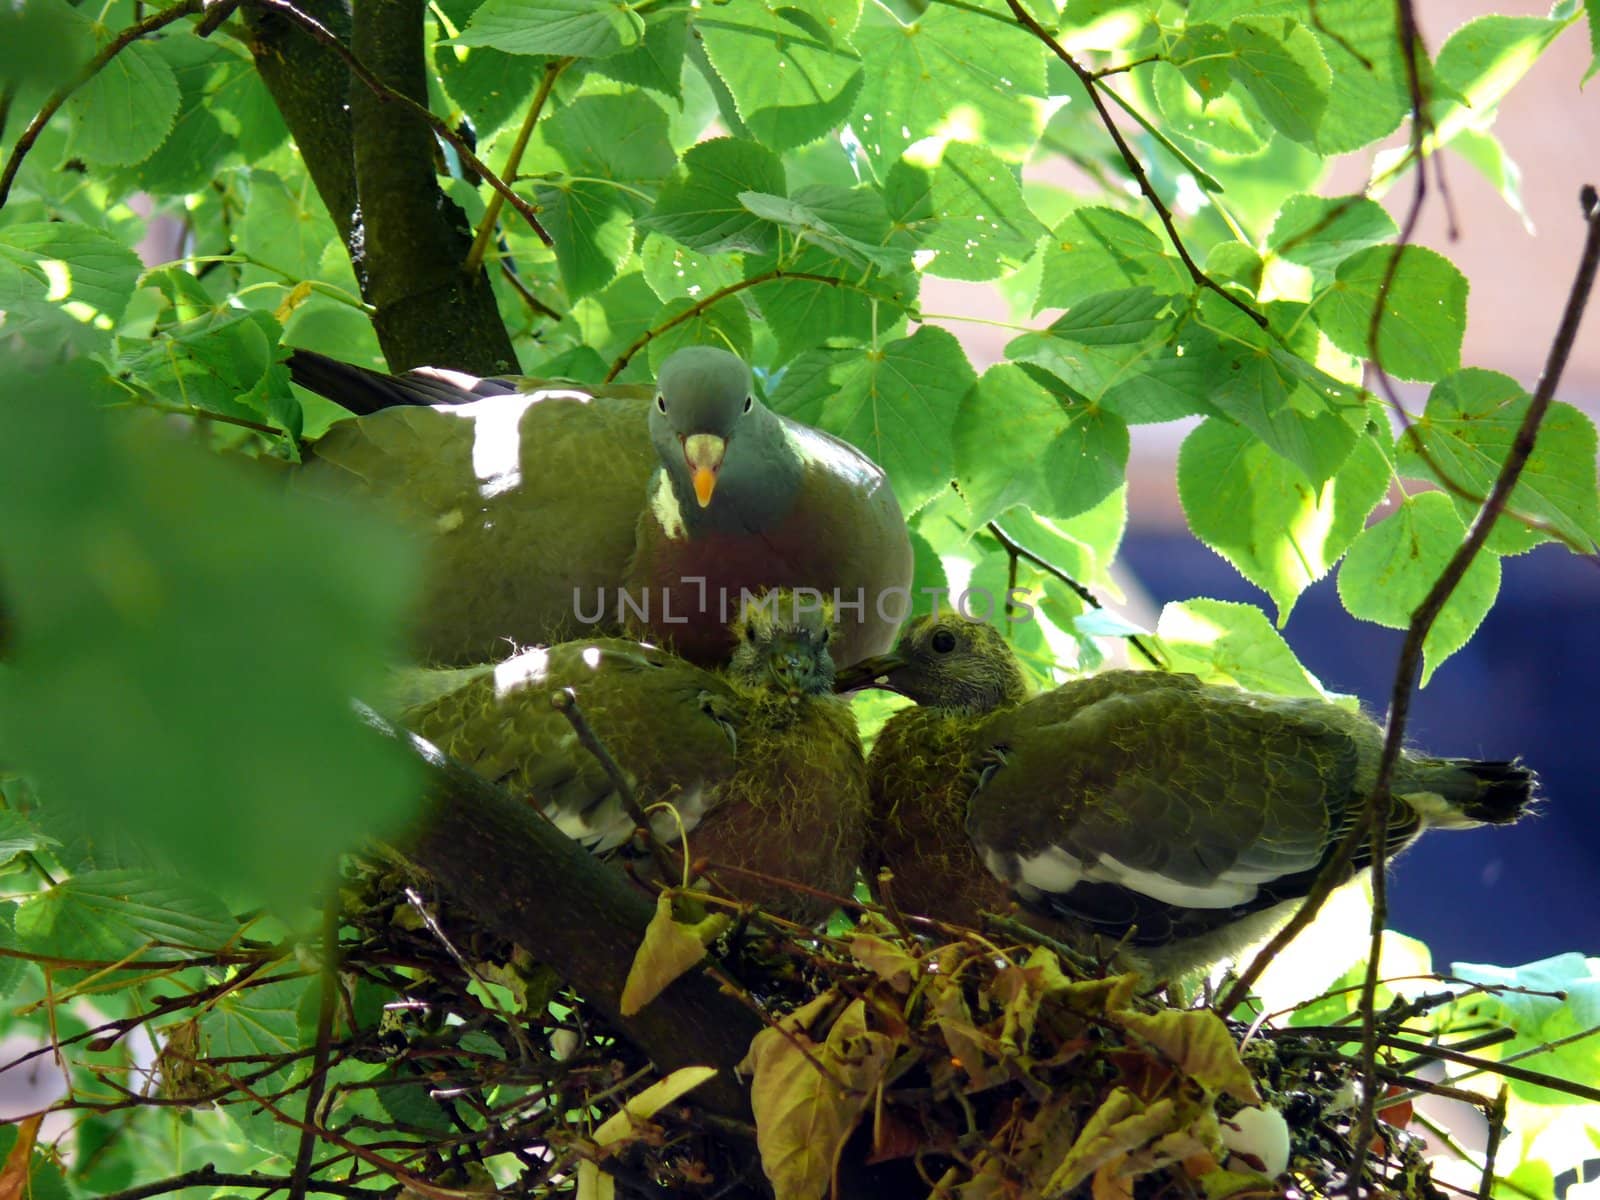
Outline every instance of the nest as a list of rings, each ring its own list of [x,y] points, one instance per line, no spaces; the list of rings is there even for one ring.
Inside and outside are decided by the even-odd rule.
[[[344,1030],[344,1052],[386,1068],[373,1089],[392,1122],[384,1132],[423,1147],[411,1160],[419,1177],[449,1189],[497,1187],[502,1195],[592,1194],[598,1171],[621,1196],[776,1195],[782,1200],[858,1195],[881,1197],[1244,1197],[1337,1194],[1358,1167],[1368,1186],[1402,1197],[1437,1197],[1419,1141],[1403,1129],[1404,1106],[1384,1109],[1368,1146],[1354,1148],[1359,1072],[1344,1040],[1293,1030],[1250,1031],[1204,1007],[1176,1007],[1140,990],[1133,976],[1102,975],[1065,960],[1048,946],[973,931],[931,944],[873,913],[820,937],[747,913],[711,945],[718,972],[765,1016],[746,1060],[755,1127],[698,1110],[690,1078],[663,1079],[592,1005],[518,950],[481,930],[468,914],[439,908],[416,879],[386,868],[353,879],[345,919],[357,932],[342,953],[351,1013],[364,995],[387,997],[371,1025]],[[342,1128],[337,1097],[327,1098],[321,1120],[331,1132]]]

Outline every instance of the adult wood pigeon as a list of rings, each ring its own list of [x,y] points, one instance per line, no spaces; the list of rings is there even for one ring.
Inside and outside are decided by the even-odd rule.
[[[665,843],[677,845],[681,819],[693,858],[788,879],[835,894],[849,895],[863,843],[868,801],[865,761],[848,701],[833,694],[831,613],[785,590],[746,604],[731,629],[738,644],[724,672],[705,670],[652,645],[618,639],[577,640],[511,657],[456,690],[401,715],[401,722],[465,765],[523,795],[568,834],[601,853],[627,842],[635,827],[613,782],[550,701],[552,693],[569,687],[589,725],[628,776],[641,806],[672,804],[650,814],[653,833]],[[828,912],[829,902],[788,888],[766,887],[729,872],[721,881],[732,893],[781,914],[812,922]]]
[[[701,665],[720,665],[735,648],[726,631],[744,593],[780,586],[813,588],[840,601],[835,660],[842,666],[888,649],[907,604],[913,557],[902,513],[884,472],[848,443],[769,411],[754,395],[750,371],[737,356],[712,347],[689,347],[669,357],[654,388],[551,385],[426,369],[392,377],[300,350],[289,361],[296,383],[365,414],[337,424],[318,442],[301,476],[308,485],[373,495],[399,508],[429,540],[428,580],[417,635],[421,659],[442,666],[502,658],[509,645],[547,644],[585,635],[621,634],[648,638]]]
[[[894,715],[879,735],[869,763],[873,810],[868,852],[893,871],[893,894],[900,909],[965,924],[1020,899],[1030,922],[1070,943],[1123,943],[1125,962],[1153,977],[1177,977],[1230,956],[1286,921],[1358,814],[1375,780],[1383,735],[1369,718],[1321,699],[1280,697],[1203,684],[1192,675],[1115,669],[1030,697],[1018,662],[997,629],[948,614],[914,620],[889,656],[864,662],[840,678],[841,688],[872,683],[903,693],[921,704]],[[1518,763],[1440,759],[1405,751],[1396,769],[1386,843],[1396,853],[1428,828],[1462,828],[1515,821],[1532,801],[1536,776]],[[1364,845],[1351,873],[1371,865]]]

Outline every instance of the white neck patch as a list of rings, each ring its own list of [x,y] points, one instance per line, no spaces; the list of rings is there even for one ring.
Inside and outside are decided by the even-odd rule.
[[[682,514],[669,477],[665,470],[657,470],[656,483],[650,502],[651,511],[668,539],[676,541],[685,540],[686,529]]]

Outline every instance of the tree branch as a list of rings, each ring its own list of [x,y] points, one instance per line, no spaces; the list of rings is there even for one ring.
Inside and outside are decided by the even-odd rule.
[[[1096,109],[1102,123],[1118,149],[1144,196],[1154,208],[1172,244],[1195,284],[1213,291],[1242,312],[1264,330],[1268,319],[1214,281],[1196,264],[1179,237],[1170,211],[1160,198],[1143,167],[1122,134],[1100,94],[1096,75],[1080,64],[1065,47],[1031,15],[1019,0],[1005,0],[1016,19],[1076,75]]]
[[[344,42],[349,32],[349,14],[339,0],[300,0],[301,6],[245,5],[243,16],[251,37],[249,47],[256,67],[289,130],[343,243],[349,247],[360,221],[354,173],[349,101],[351,71]]]
[[[1393,770],[1401,748],[1412,689],[1420,662],[1422,644],[1431,625],[1486,540],[1531,454],[1539,426],[1551,403],[1575,341],[1600,261],[1600,203],[1592,186],[1585,186],[1581,195],[1587,234],[1572,288],[1542,376],[1505,462],[1462,544],[1413,615],[1397,664],[1379,773],[1366,810],[1331,856],[1304,902],[1289,923],[1262,949],[1217,1007],[1225,1013],[1242,1002],[1268,962],[1310,923],[1329,893],[1341,882],[1372,821],[1386,808]]]
[[[368,86],[351,92],[350,109],[355,182],[360,204],[362,236],[351,255],[365,297],[374,304],[373,325],[391,369],[401,370],[424,364],[446,364],[484,375],[515,370],[517,360],[485,271],[468,274],[461,269],[471,247],[470,229],[462,211],[440,190],[435,172],[433,130],[441,123],[425,110],[426,76],[422,38],[425,0],[389,0],[353,5],[351,44],[352,69]],[[387,87],[374,88],[362,74],[367,70]],[[409,99],[405,104],[390,103],[395,94]]]
[[[516,802],[482,778],[440,756],[432,747],[368,716],[381,732],[408,743],[427,761],[428,795],[417,833],[402,845],[402,852],[439,882],[444,891],[493,933],[522,946],[603,1011],[615,1029],[645,1052],[662,1072],[700,1063],[718,1068],[718,1075],[693,1093],[692,1101],[733,1120],[751,1120],[746,1092],[732,1074],[762,1023],[700,973],[685,974],[633,1018],[621,1015],[621,991],[655,906],[619,872],[599,862],[526,804]]]

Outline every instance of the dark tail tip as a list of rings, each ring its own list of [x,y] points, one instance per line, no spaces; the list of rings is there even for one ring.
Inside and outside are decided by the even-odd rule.
[[[1460,802],[1459,807],[1464,815],[1475,821],[1491,824],[1506,824],[1519,819],[1538,801],[1538,777],[1534,771],[1526,767],[1518,760],[1490,762],[1457,759],[1454,764],[1474,777],[1478,784],[1475,794]]]
[[[309,350],[294,349],[287,360],[293,382],[340,405],[358,415],[368,415],[391,407],[456,404],[513,390],[512,385],[504,381],[460,375],[449,378],[423,370],[392,375],[346,362]]]

